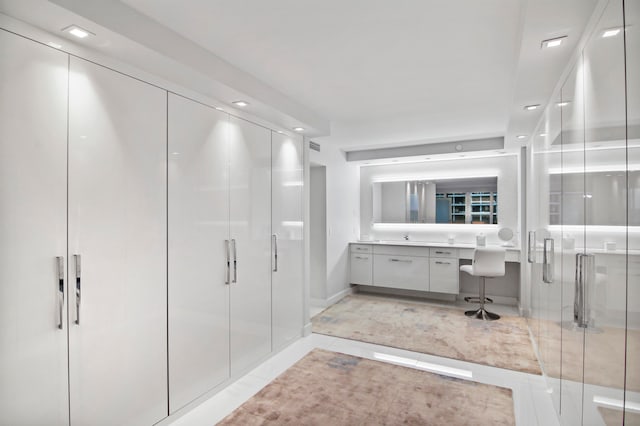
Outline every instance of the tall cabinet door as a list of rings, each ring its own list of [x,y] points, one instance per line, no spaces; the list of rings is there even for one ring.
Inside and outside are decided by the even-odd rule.
[[[167,415],[167,360],[166,201],[166,92],[152,86],[80,59],[70,58],[69,152],[69,268],[74,285],[69,305],[69,346],[71,425],[153,424]]]
[[[230,117],[230,187],[231,249],[233,260],[230,290],[230,334],[231,374],[235,376],[271,352],[271,151],[271,132],[267,129],[235,117]]]
[[[303,184],[304,180],[303,163],[303,149],[302,138],[298,136],[293,137],[272,132],[272,251],[272,270],[273,347],[277,350],[295,338],[300,337],[303,324],[303,294],[302,290],[303,282]]]
[[[229,240],[228,115],[214,109],[176,95],[169,94],[169,130],[168,209],[169,344],[169,367],[170,407],[173,412],[217,385],[229,377],[229,292],[230,270],[227,266],[227,247],[224,241]]]
[[[68,56],[58,51],[0,30],[0,144],[0,323],[0,425],[68,424],[67,360],[66,277],[63,268],[59,271],[56,257],[63,257],[66,263],[66,145]]]

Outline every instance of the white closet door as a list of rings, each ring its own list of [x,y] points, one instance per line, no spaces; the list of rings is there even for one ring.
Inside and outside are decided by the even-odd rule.
[[[231,374],[236,375],[242,372],[270,353],[271,347],[271,131],[243,120],[231,117],[230,122],[230,201],[231,237],[235,242],[236,265],[232,273],[230,312],[231,322]]]
[[[70,58],[69,156],[69,255],[81,255],[81,299],[71,295],[69,307],[69,337],[71,425],[153,424],[166,416],[168,411],[167,366],[166,197],[166,92],[155,87],[80,59]],[[72,280],[76,277],[74,257],[69,263]],[[74,323],[78,316],[76,303],[80,303],[79,324]]]
[[[58,51],[0,30],[0,425],[68,424],[67,358],[67,330],[66,307],[59,305],[62,295],[59,290],[56,256],[66,256],[66,145],[68,56]],[[64,309],[60,330],[60,308]]]
[[[227,280],[226,248],[225,241],[229,239],[228,115],[184,98],[169,94],[169,190],[168,194],[169,206],[168,250],[169,260],[169,361],[170,411],[173,412],[217,385],[229,377],[229,286]]]
[[[273,321],[273,348],[278,349],[294,339],[300,337],[303,324],[303,194],[304,185],[302,137],[298,136],[293,137],[273,132],[272,137],[272,215],[273,251],[277,258],[273,257],[272,289]]]

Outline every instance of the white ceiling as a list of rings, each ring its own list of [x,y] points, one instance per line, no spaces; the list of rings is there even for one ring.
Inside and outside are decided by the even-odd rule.
[[[254,1],[219,0],[123,0],[126,3],[328,118],[332,124],[331,140],[343,145],[368,145],[429,138],[441,139],[461,136],[492,136],[504,134],[511,102],[520,43],[522,1],[512,0],[403,1],[373,0],[334,0],[312,1],[288,0]]]
[[[522,108],[525,104],[546,102],[563,70],[598,0],[405,0],[392,2],[387,0],[152,0],[51,0],[141,45],[181,62],[180,57],[190,41],[196,48],[190,58],[209,53],[214,60],[208,70],[201,61],[189,61],[188,66],[233,86],[242,86],[242,81],[235,74],[245,74],[246,97],[251,101],[278,99],[276,107],[299,119],[321,117],[331,122],[331,134],[318,140],[351,149],[498,136],[505,136],[507,147],[520,146],[512,141],[516,134],[529,134],[533,129],[542,111],[525,113]],[[540,40],[558,35],[568,35],[567,44],[553,51],[540,50]],[[46,28],[44,21],[33,22],[24,6],[25,0],[14,0],[13,9],[19,18]],[[1,0],[0,4],[11,13],[10,0]]]

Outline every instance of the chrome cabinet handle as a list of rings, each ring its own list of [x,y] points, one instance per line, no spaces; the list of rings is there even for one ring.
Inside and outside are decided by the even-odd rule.
[[[588,327],[589,317],[590,298],[589,289],[595,278],[595,256],[592,254],[578,253],[576,256],[576,270],[575,285],[574,308],[574,321],[578,327],[584,328]]]
[[[278,254],[277,235],[273,233],[272,238],[272,242],[274,253],[274,265],[273,272],[277,272],[278,270]]]
[[[368,260],[369,258],[370,257],[355,256],[356,259],[363,260]]]
[[[226,255],[226,267],[225,284],[229,285],[230,283],[230,241],[227,239],[223,241],[225,241]]]
[[[64,299],[64,256],[57,256],[56,259],[57,267],[58,289],[58,309],[59,313],[58,318],[58,329],[63,329],[63,321]]]
[[[452,263],[448,262],[436,261],[435,263],[439,265],[449,265]]]
[[[233,251],[233,264],[234,276],[232,282],[232,283],[236,283],[237,281],[237,257],[236,244],[236,240],[232,238],[231,242],[233,247],[232,253]]]
[[[355,247],[356,250],[365,251],[369,250],[367,249],[369,248]]]
[[[76,290],[76,317],[75,324],[80,325],[80,317],[81,295],[81,255],[77,254],[74,254],[75,267],[76,287],[75,292]]]
[[[534,231],[529,231],[528,234],[528,248],[527,259],[528,263],[535,263],[536,257],[535,249],[536,249],[535,245],[536,241],[536,232]]]
[[[439,254],[451,254],[451,252],[447,251],[437,251],[434,253]]]
[[[551,238],[544,238],[543,263],[543,281],[550,284],[553,283],[554,271],[554,240]]]
[[[394,262],[413,263],[412,262],[412,260],[403,260],[394,258],[390,258],[389,261]]]

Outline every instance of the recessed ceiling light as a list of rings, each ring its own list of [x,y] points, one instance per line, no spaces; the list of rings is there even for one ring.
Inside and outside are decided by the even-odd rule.
[[[85,38],[90,35],[95,35],[89,31],[82,28],[76,25],[71,25],[69,26],[64,28],[61,30],[67,32],[76,37],[81,39]]]
[[[524,107],[524,109],[529,111],[538,109],[540,106],[540,104],[531,104],[533,105],[528,105]]]
[[[48,42],[47,45],[56,49],[61,49],[62,47],[63,46],[59,44],[54,42]]]
[[[517,135],[516,138],[520,140],[525,139],[526,137],[526,135]]]
[[[232,102],[235,105],[239,107],[245,107],[249,105],[249,103],[245,101],[241,100],[236,101]]]
[[[284,134],[284,132],[280,130],[275,131],[279,134]]]
[[[620,28],[613,28],[605,30],[602,34],[602,38],[606,38],[615,36],[619,34],[621,30]]]
[[[570,103],[567,101],[562,101],[564,102],[560,102],[556,103],[557,106],[562,107],[566,106]]]
[[[297,132],[303,132],[305,129],[302,127],[294,127],[293,130]]]
[[[224,109],[220,107],[215,107],[216,110],[220,111],[224,111]]]
[[[539,136],[542,137],[546,137],[547,135],[547,133],[540,133]]]
[[[550,39],[544,40],[541,42],[541,48],[551,48],[560,46],[565,38],[567,38],[567,36],[562,36],[554,38]]]

